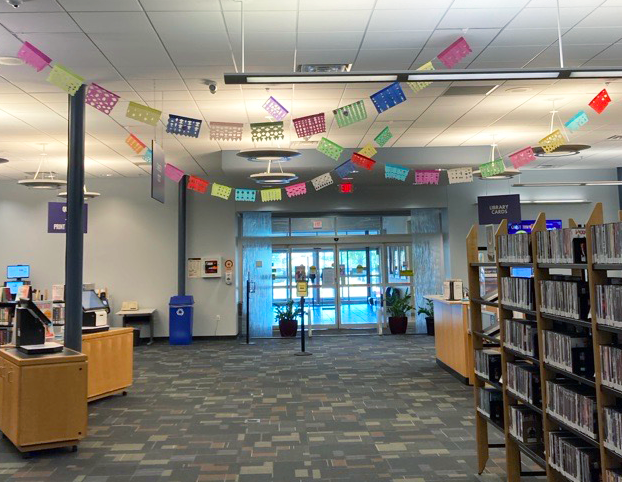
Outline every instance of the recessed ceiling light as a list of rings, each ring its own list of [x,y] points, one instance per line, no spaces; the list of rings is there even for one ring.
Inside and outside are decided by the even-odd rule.
[[[534,89],[527,87],[512,87],[504,90],[506,91],[504,92],[515,93],[523,93],[532,91]]]
[[[9,66],[14,66],[23,65],[24,61],[21,59],[17,57],[7,56],[4,56],[0,57],[0,65]]]

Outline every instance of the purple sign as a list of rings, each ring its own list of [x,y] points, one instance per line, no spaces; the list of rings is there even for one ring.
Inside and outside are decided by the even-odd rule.
[[[48,233],[66,233],[67,213],[67,204],[63,202],[48,202]],[[86,233],[88,232],[87,226],[88,222],[88,205],[85,203],[83,213],[83,232]]]
[[[478,196],[478,216],[480,225],[495,224],[499,224],[504,218],[510,222],[521,222],[521,216],[520,195],[516,194],[508,195],[486,196]]]

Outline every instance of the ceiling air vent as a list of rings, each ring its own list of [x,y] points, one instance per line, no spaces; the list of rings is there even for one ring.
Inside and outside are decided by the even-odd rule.
[[[352,64],[302,64],[297,67],[297,72],[314,73],[326,73],[345,72],[349,72]]]

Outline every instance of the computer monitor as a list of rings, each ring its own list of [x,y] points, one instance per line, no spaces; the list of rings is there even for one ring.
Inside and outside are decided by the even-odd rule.
[[[30,265],[8,265],[7,268],[7,279],[21,279],[30,277]]]
[[[105,305],[94,291],[90,290],[82,292],[82,305],[83,311],[92,311],[101,309],[104,310],[106,309],[106,305]]]
[[[5,281],[5,286],[9,288],[9,290],[12,295],[16,295],[18,291],[19,287],[20,287],[25,284],[24,283],[23,281]]]
[[[529,278],[533,277],[533,268],[529,267],[512,267],[511,270],[511,277]]]

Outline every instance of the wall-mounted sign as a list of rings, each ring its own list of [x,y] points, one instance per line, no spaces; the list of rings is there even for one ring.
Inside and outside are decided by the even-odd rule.
[[[413,270],[409,269],[403,269],[399,271],[399,275],[402,277],[412,277],[414,274]]]
[[[504,218],[511,222],[519,222],[521,219],[520,194],[511,194],[509,195],[487,196],[482,196],[478,197],[478,216],[480,225],[495,224],[499,224]]]
[[[323,222],[320,220],[316,220],[314,221],[313,222],[313,229],[322,229],[323,227]]]
[[[308,282],[304,281],[298,281],[296,284],[296,288],[297,296],[300,297],[308,296]]]
[[[188,264],[188,278],[200,278],[201,276],[201,258],[188,258],[187,262]]]
[[[48,202],[48,233],[66,233],[67,213],[67,204],[63,202]],[[88,205],[84,203],[83,214],[83,233],[88,233]]]
[[[212,278],[221,277],[221,257],[205,257],[201,259],[202,273],[201,273],[203,278]]]
[[[225,283],[228,285],[232,285],[233,271],[234,264],[233,260],[227,260],[224,262],[225,272]]]
[[[152,141],[152,161],[151,184],[151,197],[161,203],[165,203],[165,177],[164,172],[166,164],[164,152],[160,146],[154,141]]]

